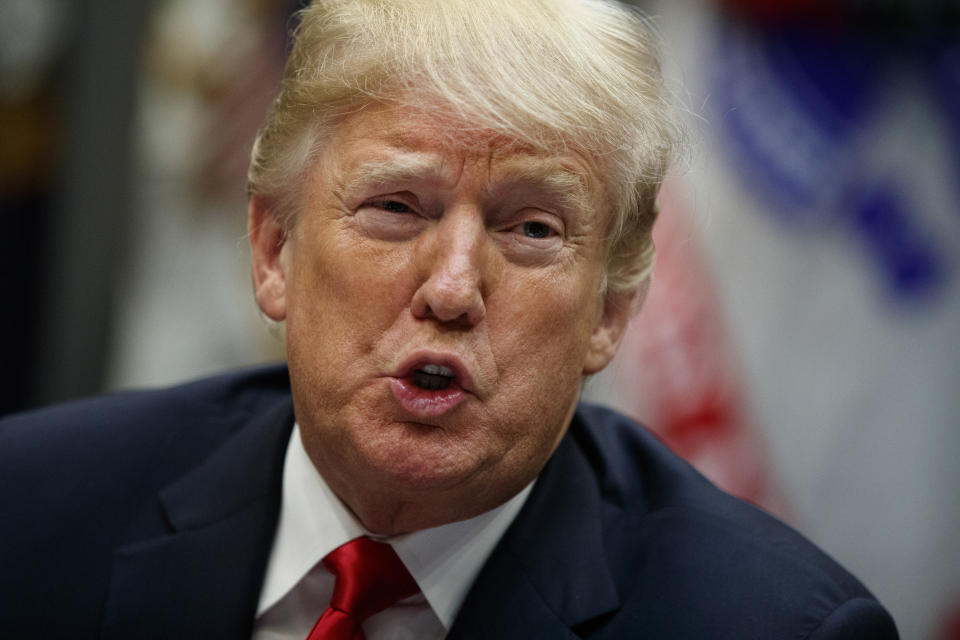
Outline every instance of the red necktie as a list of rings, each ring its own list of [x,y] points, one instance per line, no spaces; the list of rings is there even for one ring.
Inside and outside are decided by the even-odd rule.
[[[340,546],[325,557],[322,562],[335,576],[334,592],[329,606],[317,621],[306,640],[365,640],[361,625],[366,618],[417,592],[418,586],[390,545],[362,537]]]

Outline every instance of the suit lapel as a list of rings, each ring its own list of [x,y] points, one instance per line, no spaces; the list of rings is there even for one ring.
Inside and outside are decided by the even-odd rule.
[[[603,523],[613,516],[600,512],[604,508],[595,473],[572,433],[568,433],[539,478],[526,504],[491,556],[468,595],[449,635],[450,640],[477,638],[575,638],[572,628],[620,608],[620,600],[605,552]]]
[[[116,551],[103,628],[103,638],[250,638],[260,588],[278,516],[281,493],[283,460],[293,419],[289,396],[248,422],[195,469],[161,491],[160,500],[172,533],[120,548]]]

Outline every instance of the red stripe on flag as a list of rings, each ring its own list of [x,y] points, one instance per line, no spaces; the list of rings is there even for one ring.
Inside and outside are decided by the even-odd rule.
[[[752,424],[746,408],[738,362],[725,329],[722,310],[709,271],[698,242],[690,214],[668,184],[661,199],[663,212],[653,232],[657,250],[657,261],[648,299],[624,340],[616,368],[616,393],[628,403],[627,410],[651,427],[665,442],[726,490],[781,514],[784,508],[770,478],[762,438]]]

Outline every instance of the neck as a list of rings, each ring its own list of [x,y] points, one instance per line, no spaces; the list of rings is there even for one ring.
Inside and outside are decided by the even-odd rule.
[[[398,490],[395,486],[369,485],[361,479],[339,477],[337,473],[317,467],[326,482],[337,496],[369,532],[377,535],[394,536],[439,526],[472,518],[504,504],[534,480],[535,476],[521,478],[497,492],[490,491],[488,487],[497,485],[480,481],[446,489],[407,491]]]

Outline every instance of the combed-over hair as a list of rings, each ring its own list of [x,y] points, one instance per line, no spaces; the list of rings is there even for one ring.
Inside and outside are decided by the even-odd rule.
[[[266,197],[290,230],[295,221],[303,176],[341,118],[372,103],[383,103],[441,112],[455,121],[457,129],[485,130],[504,135],[543,152],[571,149],[596,160],[603,173],[611,215],[604,283],[609,291],[632,291],[649,275],[653,261],[652,226],[656,216],[655,197],[682,134],[666,97],[658,52],[645,19],[633,9],[609,0],[316,0],[302,12],[279,92],[254,146],[248,176],[249,194]]]

